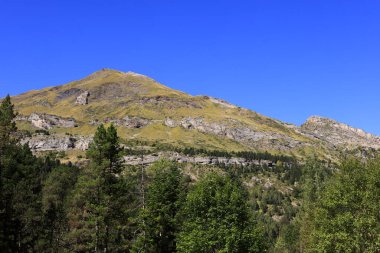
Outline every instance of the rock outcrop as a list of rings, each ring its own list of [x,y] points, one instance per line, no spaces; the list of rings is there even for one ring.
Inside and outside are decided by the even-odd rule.
[[[195,157],[183,155],[179,153],[175,152],[158,152],[158,153],[141,156],[125,156],[123,157],[125,164],[130,165],[148,165],[153,163],[163,158],[180,163],[191,163],[203,165],[219,165],[221,164],[226,165],[230,165],[247,166],[252,165],[265,166],[269,166],[271,167],[275,165],[271,161],[267,160],[248,160],[244,158],[234,157],[217,157],[199,156],[195,156]]]
[[[222,122],[207,122],[202,117],[194,118],[188,117],[177,121],[171,118],[166,118],[164,121],[164,125],[171,127],[175,127],[179,126],[186,129],[199,131],[199,132],[211,134],[231,139],[235,141],[243,143],[251,147],[257,147],[266,148],[273,147],[280,150],[286,150],[297,147],[308,145],[307,143],[303,143],[289,136],[269,131],[265,132],[256,130],[244,125],[243,123],[233,120]]]
[[[229,108],[234,109],[238,108],[237,106],[227,102],[227,101],[217,98],[206,96],[203,97],[207,98],[214,103],[219,105],[224,108]]]
[[[304,133],[312,136],[320,140],[327,142],[332,145],[337,146],[344,146],[346,149],[349,146],[357,147],[359,146],[364,147],[368,147],[377,149],[380,148],[380,137],[367,133],[363,129],[354,128],[346,124],[341,123],[330,119],[318,116],[312,116],[301,126],[300,130]]]
[[[86,92],[81,93],[77,98],[75,103],[80,105],[84,105],[88,104],[88,99],[90,95],[90,92],[88,91],[84,91]]]
[[[54,115],[33,113],[29,116],[20,116],[16,118],[16,120],[21,121],[27,121],[31,122],[32,125],[38,128],[47,130],[56,127],[70,128],[78,126],[75,120],[71,118],[65,118]]]
[[[47,151],[65,151],[75,149],[82,150],[86,150],[93,139],[91,137],[75,136],[71,136],[49,135],[36,135],[31,137],[27,137],[21,140],[21,144],[28,144],[32,151],[36,152]]]
[[[122,126],[128,128],[141,128],[146,126],[151,123],[151,120],[146,119],[144,118],[131,116],[127,116],[121,119],[109,118],[107,118],[102,121],[97,120],[93,120],[89,123],[92,125],[99,125],[102,123],[112,123],[116,125],[117,126]]]

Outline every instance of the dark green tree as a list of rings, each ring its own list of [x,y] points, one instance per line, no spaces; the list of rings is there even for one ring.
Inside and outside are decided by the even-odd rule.
[[[76,252],[86,252],[90,251],[101,252],[116,252],[124,250],[127,246],[125,241],[128,236],[125,235],[125,228],[128,222],[128,205],[132,198],[129,192],[129,186],[127,181],[121,174],[120,147],[116,129],[112,124],[107,130],[102,124],[96,131],[93,142],[90,146],[86,156],[90,159],[90,164],[82,170],[71,198],[68,215],[70,232],[66,236],[67,247]]]
[[[9,145],[7,149],[3,165],[2,175],[3,183],[2,194],[1,199],[4,207],[2,227],[7,249],[11,252],[21,252],[38,251],[38,244],[43,234],[43,217],[41,209],[41,195],[42,183],[46,175],[41,169],[44,166],[42,160],[35,158],[27,145],[22,146],[14,145]]]
[[[14,110],[14,105],[12,104],[10,96],[6,96],[2,101],[0,107],[0,155],[4,155],[4,148],[8,145],[10,144],[11,140],[12,134],[16,132],[17,129],[14,120],[17,115]]]
[[[179,228],[179,223],[177,215],[185,199],[187,188],[187,184],[177,164],[166,160],[160,160],[151,166],[150,169],[153,173],[153,178],[148,188],[146,196],[146,204],[142,209],[138,220],[140,224],[140,234],[134,245],[133,252],[150,252],[155,253],[176,252],[176,234]]]
[[[46,180],[43,182],[42,195],[42,211],[44,222],[44,233],[45,237],[40,242],[42,248],[51,250],[53,252],[58,252],[63,244],[63,236],[67,229],[66,201],[76,182],[79,171],[77,167],[61,165],[52,169]],[[49,158],[47,158],[47,163],[49,163]]]
[[[228,177],[219,175],[213,173],[198,181],[194,188],[188,195],[182,212],[184,220],[177,241],[177,246],[178,252],[266,252],[266,248],[264,244],[262,233],[254,223],[250,214],[247,198],[247,193],[239,182]]]
[[[12,103],[8,95],[2,102],[0,106],[0,247],[3,252],[27,252],[38,251],[41,240],[44,236],[43,225],[43,216],[41,210],[41,195],[42,183],[49,170],[45,170],[46,167],[43,159],[39,159],[34,156],[27,145],[20,146],[17,142],[16,133],[17,129],[14,121],[16,114]]]

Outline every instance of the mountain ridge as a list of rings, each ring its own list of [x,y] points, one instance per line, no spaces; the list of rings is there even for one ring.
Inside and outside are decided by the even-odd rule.
[[[81,79],[61,85],[24,93],[13,97],[16,108],[19,112],[18,124],[20,128],[26,131],[34,131],[42,126],[58,136],[64,134],[84,136],[91,136],[95,131],[97,124],[114,122],[118,126],[122,138],[126,140],[134,140],[147,141],[151,143],[160,142],[177,146],[227,150],[234,150],[267,151],[273,153],[283,153],[303,157],[313,153],[328,159],[335,157],[343,147],[353,149],[360,147],[379,149],[380,145],[380,138],[363,130],[354,128],[330,119],[318,116],[312,116],[302,125],[298,126],[262,115],[254,111],[237,106],[223,100],[204,95],[194,96],[168,87],[147,76],[131,72],[125,72],[109,69],[101,69]],[[72,119],[76,127],[65,127],[67,119]]]

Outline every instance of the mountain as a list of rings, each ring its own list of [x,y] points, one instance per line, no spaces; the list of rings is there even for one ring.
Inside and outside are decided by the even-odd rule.
[[[364,147],[376,149],[380,147],[379,137],[334,121],[319,117],[311,117],[300,127],[267,117],[251,110],[236,106],[220,99],[204,96],[193,96],[167,87],[146,76],[131,72],[127,73],[109,69],[102,69],[80,80],[63,85],[25,93],[12,98],[19,113],[17,120],[19,128],[26,133],[24,139],[35,151],[79,149],[85,149],[98,124],[112,122],[118,126],[119,135],[126,141],[144,143],[149,146],[159,143],[180,147],[190,147],[214,150],[237,151],[266,151],[277,154],[290,154],[302,157],[314,153],[323,158],[334,159],[341,149]],[[33,134],[37,129],[38,133],[49,131],[49,135]]]

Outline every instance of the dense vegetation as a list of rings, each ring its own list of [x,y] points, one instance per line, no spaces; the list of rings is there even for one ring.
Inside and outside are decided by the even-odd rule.
[[[186,173],[185,166],[162,160],[147,168],[136,166],[125,167],[121,161],[121,155],[124,151],[120,148],[118,135],[114,126],[100,126],[86,155],[90,162],[81,169],[69,164],[61,164],[54,153],[41,157],[34,156],[28,147],[18,144],[17,130],[13,120],[16,115],[9,97],[6,97],[0,107],[0,252],[7,252],[380,252],[380,159],[363,163],[348,159],[336,168],[312,158],[305,164],[299,165],[290,158],[266,154],[240,153],[235,155],[252,159],[274,159],[275,167],[255,166],[221,166],[204,171],[199,177]],[[186,150],[186,152],[219,155],[217,151]]]

